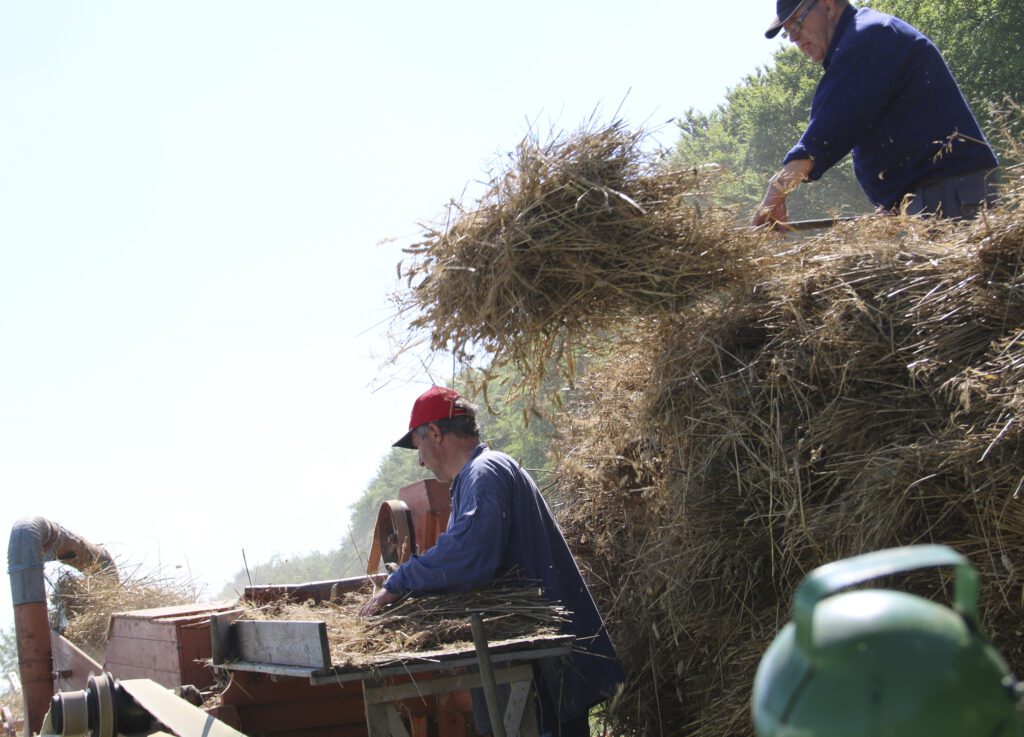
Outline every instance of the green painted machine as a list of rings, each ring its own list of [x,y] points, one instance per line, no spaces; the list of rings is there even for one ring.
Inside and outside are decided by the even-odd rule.
[[[1018,705],[1022,690],[999,654],[980,633],[977,608],[978,574],[965,557],[942,545],[923,545],[879,551],[822,566],[807,576],[794,595],[793,621],[784,627],[763,656],[755,678],[752,704],[755,731],[761,737],[1021,737],[1024,725]],[[843,590],[889,575],[935,566],[955,566],[954,610],[906,592],[878,589]]]

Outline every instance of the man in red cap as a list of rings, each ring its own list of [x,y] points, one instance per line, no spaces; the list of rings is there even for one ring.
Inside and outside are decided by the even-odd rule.
[[[564,629],[577,637],[576,650],[563,661],[545,660],[538,667],[541,732],[563,737],[589,734],[588,709],[610,697],[624,678],[604,624],[557,523],[532,478],[509,455],[493,450],[481,442],[475,408],[453,389],[433,387],[419,397],[413,407],[408,432],[393,446],[418,450],[419,462],[443,482],[451,484],[452,510],[448,527],[433,547],[403,564],[387,578],[382,589],[365,604],[360,613],[368,616],[407,594],[463,592],[486,586],[497,578],[515,575],[527,585],[541,585],[546,597],[573,612]],[[477,712],[478,728],[485,727],[483,713]]]

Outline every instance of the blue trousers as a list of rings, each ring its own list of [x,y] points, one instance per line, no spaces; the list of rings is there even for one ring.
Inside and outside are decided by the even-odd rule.
[[[997,198],[998,170],[987,170],[960,176],[942,178],[923,183],[913,189],[904,197],[906,215],[931,214],[944,218],[963,220],[974,219],[982,209],[993,204]]]

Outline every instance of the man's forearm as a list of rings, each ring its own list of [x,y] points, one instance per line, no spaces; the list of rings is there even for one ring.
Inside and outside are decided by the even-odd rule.
[[[807,180],[814,166],[814,162],[812,158],[790,160],[770,182],[770,187],[773,187],[785,197],[793,191],[802,183]]]

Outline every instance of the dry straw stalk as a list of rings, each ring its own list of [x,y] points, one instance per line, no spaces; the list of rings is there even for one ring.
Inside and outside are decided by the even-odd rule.
[[[468,354],[485,347],[497,366],[513,367],[523,391],[538,392],[552,366],[587,348],[592,358],[566,421],[560,475],[566,533],[584,567],[629,675],[628,687],[609,709],[614,725],[626,734],[750,735],[749,701],[752,676],[762,652],[789,616],[794,586],[816,565],[872,549],[923,542],[946,542],[967,555],[983,574],[983,626],[1018,674],[1024,673],[1020,625],[1024,562],[1024,375],[1024,219],[1020,168],[1006,171],[1007,194],[1001,206],[969,226],[881,216],[843,225],[816,239],[796,242],[737,228],[703,199],[700,175],[661,169],[643,154],[639,136],[614,125],[585,129],[547,144],[526,140],[474,208],[457,209],[451,223],[428,233],[405,270],[411,289],[398,300],[435,346]],[[946,601],[947,579],[936,571],[897,584]]]
[[[326,623],[332,665],[353,669],[368,669],[427,655],[473,649],[469,618],[472,613],[482,614],[489,642],[495,646],[509,641],[538,639],[559,634],[559,624],[567,615],[561,608],[546,601],[538,589],[499,585],[466,593],[406,598],[386,608],[376,617],[360,617],[357,613],[366,600],[366,595],[348,594],[339,600],[319,604],[286,602],[251,608],[242,616],[247,619],[318,621]]]

